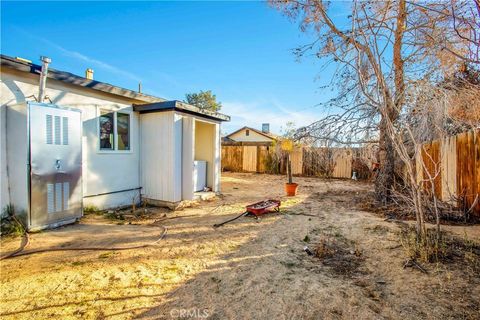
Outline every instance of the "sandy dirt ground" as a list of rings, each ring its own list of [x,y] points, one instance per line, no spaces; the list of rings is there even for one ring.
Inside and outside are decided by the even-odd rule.
[[[428,265],[429,274],[425,274],[416,269],[404,268],[405,255],[398,236],[399,225],[355,208],[354,195],[370,190],[372,186],[361,182],[297,178],[300,187],[298,196],[290,198],[283,197],[284,177],[258,174],[227,174],[222,177],[223,196],[218,199],[176,212],[158,208],[148,218],[129,221],[109,220],[98,214],[87,215],[80,223],[54,230],[33,234],[27,250],[55,247],[104,246],[121,246],[147,243],[157,240],[162,231],[160,224],[168,228],[168,235],[157,245],[142,249],[122,251],[67,251],[36,254],[1,261],[0,316],[4,319],[348,319],[480,319],[480,274],[452,265]],[[215,230],[212,225],[241,213],[245,205],[268,198],[277,198],[283,200],[282,211],[263,216],[259,221],[247,216]],[[312,248],[323,239],[331,239],[344,249],[337,258],[323,260],[306,254],[303,249],[306,245]],[[480,242],[480,226],[454,226],[447,230]],[[18,239],[2,239],[2,254],[16,248]]]

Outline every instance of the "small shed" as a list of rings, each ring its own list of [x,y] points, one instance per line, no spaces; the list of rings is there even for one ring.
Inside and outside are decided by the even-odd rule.
[[[221,121],[229,120],[226,116],[204,110],[200,114],[196,107],[175,100],[134,106],[134,110],[140,114],[140,139],[142,147],[140,157],[141,179],[143,187],[143,194],[147,201],[160,205],[175,207],[183,200],[193,200],[200,194],[196,192],[209,191],[218,193],[220,189],[220,163],[221,159],[220,126]],[[204,189],[199,189],[195,182],[199,179],[205,178]],[[205,163],[205,169],[197,168],[199,162]]]

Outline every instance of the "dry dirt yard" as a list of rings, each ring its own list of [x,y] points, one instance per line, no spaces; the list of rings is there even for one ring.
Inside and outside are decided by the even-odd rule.
[[[157,245],[142,249],[121,251],[63,251],[29,255],[1,261],[0,317],[4,319],[287,319],[480,319],[480,273],[447,265],[428,265],[429,274],[425,274],[414,268],[403,269],[405,254],[398,237],[399,225],[372,214],[355,209],[354,196],[370,189],[370,185],[360,182],[297,178],[300,187],[298,196],[286,199],[283,195],[284,176],[227,173],[222,176],[223,197],[175,213],[159,208],[147,218],[124,221],[108,219],[98,214],[87,215],[80,223],[55,230],[33,234],[27,250],[52,247],[107,246],[124,246],[155,241],[161,233],[160,224],[168,228],[168,235]],[[215,230],[212,225],[241,213],[245,205],[267,198],[277,198],[283,201],[281,212],[263,216],[261,220],[245,217]],[[307,255],[303,249],[306,244],[313,249],[324,238],[340,248],[331,258],[321,259]],[[462,237],[466,231],[471,240],[480,241],[480,227],[447,227]],[[18,239],[2,239],[2,255],[18,246]]]

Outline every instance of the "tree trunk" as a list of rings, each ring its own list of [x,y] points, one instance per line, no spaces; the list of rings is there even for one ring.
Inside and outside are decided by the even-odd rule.
[[[401,111],[405,99],[404,66],[404,61],[402,57],[403,38],[405,30],[405,24],[407,15],[406,6],[406,0],[400,0],[398,4],[398,9],[393,49],[394,80],[395,84],[395,95],[392,105],[387,102],[391,99],[390,94],[386,92],[387,101],[385,113],[382,114],[382,118],[380,124],[380,135],[378,159],[380,164],[379,170],[375,184],[375,191],[378,202],[387,203],[390,199],[390,195],[394,181],[394,176],[395,172],[394,168],[395,154],[392,137],[387,131],[386,121],[390,121],[394,125]]]
[[[375,182],[375,192],[377,201],[385,204],[390,201],[390,196],[392,188],[394,181],[394,167],[395,153],[393,143],[390,137],[386,131],[386,125],[383,116],[380,125],[380,136],[378,156],[378,160],[380,165],[378,173]]]
[[[287,171],[288,179],[288,183],[291,184],[293,183],[291,164],[290,154],[287,154]]]

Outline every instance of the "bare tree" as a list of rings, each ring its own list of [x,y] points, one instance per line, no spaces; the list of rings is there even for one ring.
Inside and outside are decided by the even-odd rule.
[[[378,159],[381,166],[375,184],[377,199],[382,202],[389,202],[394,182],[394,166],[396,157],[406,164],[407,177],[412,187],[417,217],[417,233],[422,234],[424,219],[422,208],[420,188],[416,180],[416,168],[413,162],[412,151],[405,139],[419,143],[411,129],[402,127],[411,113],[406,112],[406,106],[418,97],[418,83],[436,83],[459,68],[464,62],[479,63],[475,48],[478,40],[475,28],[479,20],[478,3],[467,1],[424,2],[420,3],[403,0],[378,2],[374,1],[353,1],[345,19],[333,19],[330,2],[318,0],[306,0],[290,1],[271,1],[271,3],[292,18],[301,19],[301,29],[313,28],[318,36],[315,41],[296,50],[298,56],[313,53],[328,63],[337,62],[337,70],[331,83],[338,89],[339,95],[325,104],[336,113],[297,131],[297,139],[331,139],[336,142],[348,144],[379,141]],[[423,107],[416,104],[417,109]]]
[[[456,0],[451,0],[451,9],[450,13],[453,20],[453,28],[457,37],[467,44],[467,54],[454,51],[446,47],[449,52],[466,61],[472,63],[480,64],[480,0],[470,0],[474,4],[468,5],[464,5],[458,6]]]

